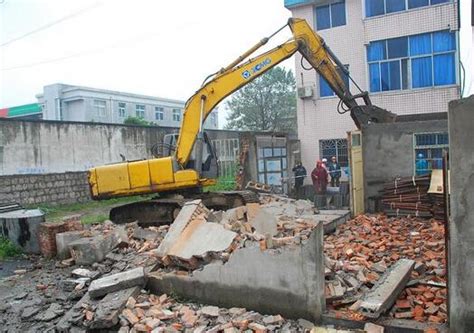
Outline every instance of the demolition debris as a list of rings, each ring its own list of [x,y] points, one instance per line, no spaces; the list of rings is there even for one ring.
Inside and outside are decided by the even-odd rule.
[[[108,329],[123,332],[235,332],[249,330],[256,332],[285,331],[303,331],[324,332],[324,328],[316,328],[306,320],[288,320],[276,312],[257,311],[238,306],[203,305],[196,302],[179,302],[174,298],[153,289],[147,283],[152,277],[172,275],[189,281],[213,272],[231,271],[250,253],[270,261],[285,279],[298,279],[281,291],[286,299],[300,300],[300,307],[316,309],[317,292],[309,297],[304,288],[314,286],[320,281],[328,310],[336,312],[337,316],[354,320],[367,320],[381,316],[438,324],[445,322],[447,316],[444,247],[444,227],[439,221],[414,218],[389,218],[383,215],[361,216],[331,228],[336,232],[324,236],[324,244],[311,242],[322,237],[322,224],[341,215],[319,213],[310,202],[260,194],[261,201],[225,211],[210,211],[199,200],[186,203],[171,226],[140,228],[136,222],[118,226],[109,221],[84,229],[76,218],[53,225],[42,226],[42,248],[47,257],[58,253],[58,261],[40,260],[34,270],[21,271],[6,281],[8,291],[0,308],[0,325],[11,331],[35,331],[84,332],[90,329]],[[279,256],[294,263],[284,267],[290,272],[278,268]],[[369,324],[366,331],[384,329],[379,326]],[[266,287],[273,288],[273,282],[266,278]],[[294,288],[303,290],[303,294],[291,293]],[[314,244],[320,244],[322,250],[318,253]],[[269,289],[273,298],[278,290]],[[261,268],[269,262],[258,261]],[[309,279],[301,285],[300,277]],[[323,261],[322,246],[326,255]],[[257,273],[258,267],[250,266]],[[320,253],[321,262],[316,261]]]

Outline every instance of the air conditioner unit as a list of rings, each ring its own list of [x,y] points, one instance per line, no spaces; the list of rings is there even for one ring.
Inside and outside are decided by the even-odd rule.
[[[313,96],[313,90],[311,86],[307,86],[303,87],[299,87],[297,91],[298,97],[303,99],[305,98],[309,98]]]

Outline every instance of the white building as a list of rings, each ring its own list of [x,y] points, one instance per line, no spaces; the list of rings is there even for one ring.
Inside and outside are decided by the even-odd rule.
[[[127,117],[137,117],[161,126],[180,127],[185,102],[182,101],[150,96],[86,87],[69,85],[57,83],[43,87],[43,93],[36,95],[37,99],[43,110],[42,118],[46,120],[54,120],[109,123],[123,123]],[[208,129],[218,129],[218,112],[216,108],[206,120],[204,127]]]
[[[293,17],[305,18],[323,38],[342,63],[348,67],[351,76],[363,90],[367,90],[374,104],[400,115],[407,114],[438,112],[447,112],[449,101],[460,97],[459,43],[458,34],[458,4],[456,0],[355,0],[337,1],[319,0],[285,0],[285,7],[291,10]],[[356,129],[349,114],[340,115],[336,110],[339,100],[320,76],[313,70],[304,70],[301,65],[301,57],[298,53],[296,57],[296,76],[298,88],[311,87],[314,94],[309,98],[298,98],[297,106],[298,136],[301,142],[302,163],[308,168],[313,168],[316,159],[337,155],[342,165],[347,165],[347,131]],[[358,91],[354,83],[350,82],[350,91],[356,95]],[[303,63],[304,68],[310,66]]]

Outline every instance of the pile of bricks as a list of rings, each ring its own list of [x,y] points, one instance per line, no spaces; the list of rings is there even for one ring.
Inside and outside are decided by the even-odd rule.
[[[389,312],[390,316],[398,318],[412,318],[419,321],[444,322],[446,318],[445,256],[444,227],[442,223],[436,220],[425,220],[417,218],[390,218],[383,215],[368,216],[361,215],[339,227],[335,234],[325,236],[324,245],[326,260],[326,291],[328,306],[334,309],[344,309],[357,310],[357,304],[353,303],[365,294],[380,278],[387,269],[401,258],[411,259],[415,261],[415,265],[411,275],[411,279],[400,295],[396,304]]]

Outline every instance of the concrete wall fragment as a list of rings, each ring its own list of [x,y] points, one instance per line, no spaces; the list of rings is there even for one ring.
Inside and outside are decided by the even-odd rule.
[[[449,319],[452,332],[469,332],[474,331],[474,277],[474,135],[474,95],[467,98],[450,102],[448,118],[449,122],[450,160],[450,197],[451,215],[449,221],[449,231],[450,235],[449,246]]]
[[[257,244],[251,247],[236,249],[225,264],[218,262],[213,262],[194,272],[189,276],[176,275],[172,273],[150,273],[148,285],[152,292],[173,294],[203,303],[229,307],[239,306],[269,314],[280,314],[289,318],[304,318],[315,321],[319,321],[325,308],[324,287],[323,238],[323,226],[320,222],[312,232],[310,237],[306,243],[272,250],[261,251]]]

